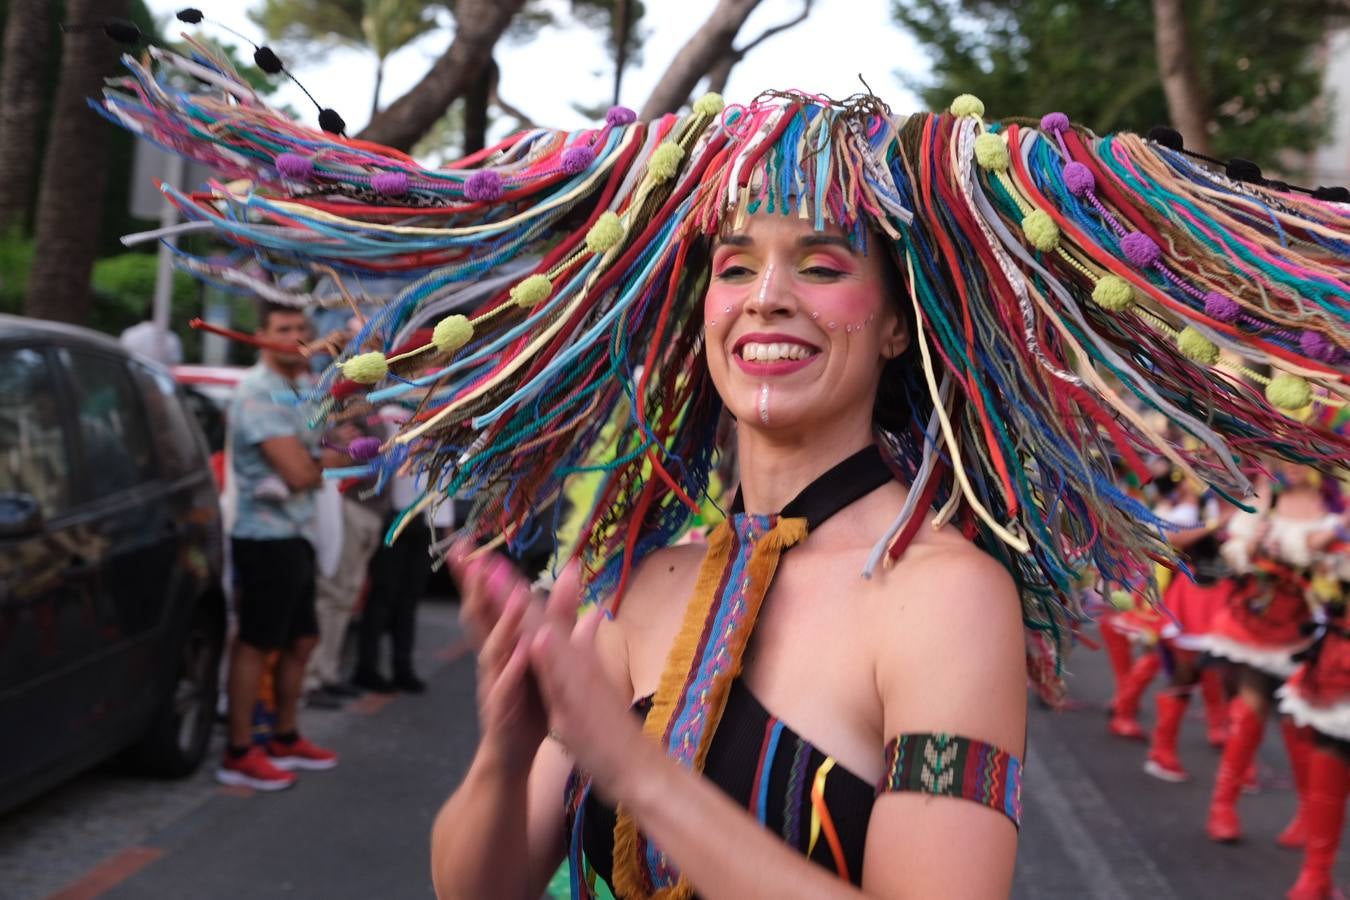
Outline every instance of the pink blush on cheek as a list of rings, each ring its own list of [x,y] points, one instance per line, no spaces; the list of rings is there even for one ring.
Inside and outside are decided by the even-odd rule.
[[[815,287],[799,287],[803,309],[813,321],[824,323],[833,322],[840,328],[851,324],[855,330],[875,316],[881,305],[882,300],[876,285],[857,280],[850,280],[845,282]]]

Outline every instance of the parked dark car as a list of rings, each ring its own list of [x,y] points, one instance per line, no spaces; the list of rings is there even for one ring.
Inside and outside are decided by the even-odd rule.
[[[202,762],[211,736],[226,610],[221,589],[222,541],[220,515],[203,435],[168,370],[127,353],[114,340],[84,329],[0,315],[0,736],[0,810],[10,808],[80,771],[117,754],[139,771],[170,777],[188,775]]]

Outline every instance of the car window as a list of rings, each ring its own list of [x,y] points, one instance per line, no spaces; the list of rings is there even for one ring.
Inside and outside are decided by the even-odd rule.
[[[143,391],[150,428],[167,475],[172,478],[178,477],[203,469],[205,452],[192,418],[194,412],[185,407],[185,397],[169,374],[137,363],[132,363],[131,368]]]
[[[41,351],[27,348],[0,349],[0,492],[28,493],[37,500],[47,519],[69,508],[71,500],[70,482],[71,464],[69,443],[61,419],[59,400],[55,393],[53,374],[47,358]]]
[[[133,487],[155,478],[154,458],[142,404],[125,363],[120,357],[64,348],[60,354],[70,374],[74,390],[74,419],[82,452],[82,463],[94,500]]]
[[[206,393],[193,386],[183,386],[183,398],[196,420],[206,440],[208,450],[212,453],[224,450],[226,429],[225,412],[219,403]]]

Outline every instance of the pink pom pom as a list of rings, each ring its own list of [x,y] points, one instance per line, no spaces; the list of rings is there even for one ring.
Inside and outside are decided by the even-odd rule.
[[[1064,182],[1072,194],[1079,197],[1083,197],[1095,190],[1095,177],[1091,169],[1084,164],[1076,161],[1064,165],[1063,172]]]
[[[1121,248],[1128,260],[1138,268],[1148,268],[1158,261],[1161,256],[1161,249],[1151,238],[1141,232],[1128,233],[1121,241]]]
[[[503,192],[503,180],[500,174],[493,170],[480,170],[473,173],[464,184],[464,196],[471,201],[478,202],[493,202],[500,198]]]
[[[275,160],[276,169],[283,177],[293,180],[307,180],[313,176],[313,163],[311,159],[303,155],[287,152],[277,156]]]
[[[378,438],[370,436],[364,436],[355,439],[347,446],[347,453],[354,460],[360,462],[367,462],[379,455],[381,442]]]
[[[637,115],[635,111],[623,106],[617,105],[611,107],[607,112],[605,118],[608,125],[612,127],[621,127],[632,123],[636,121]]]
[[[1204,303],[1205,314],[1218,321],[1230,324],[1236,322],[1241,314],[1241,307],[1236,301],[1220,293],[1211,291],[1205,294]]]
[[[561,156],[561,166],[564,172],[573,175],[583,172],[591,165],[595,158],[594,151],[587,145],[574,145],[564,150]]]
[[[395,171],[377,173],[371,180],[371,186],[375,192],[384,195],[396,196],[406,194],[410,186],[410,181],[406,173]]]
[[[1044,131],[1054,134],[1067,130],[1071,127],[1069,119],[1067,115],[1061,112],[1052,112],[1044,115],[1040,122],[1041,127]]]
[[[1300,334],[1299,343],[1300,348],[1305,355],[1311,358],[1328,363],[1335,362],[1339,356],[1340,349],[1321,334],[1310,330],[1305,330]]]

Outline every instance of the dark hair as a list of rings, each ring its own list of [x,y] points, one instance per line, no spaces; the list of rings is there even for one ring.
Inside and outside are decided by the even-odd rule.
[[[909,341],[904,350],[885,364],[874,404],[873,419],[877,426],[894,435],[903,435],[914,424],[913,402],[918,354],[918,338],[913,308],[907,300],[909,294],[906,280],[893,253],[884,239],[876,235],[870,235],[869,250],[880,254],[882,282],[885,302],[889,303],[905,325]]]
[[[293,314],[304,315],[304,311],[300,308],[261,299],[258,306],[258,319],[257,330],[264,330],[268,328],[270,323],[270,317],[275,314]]]

